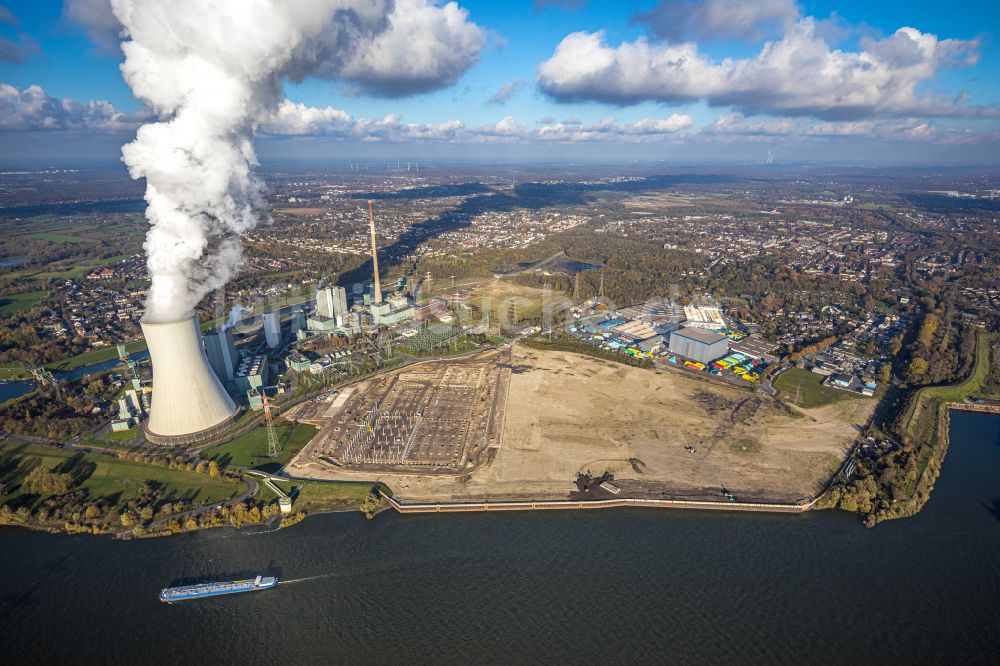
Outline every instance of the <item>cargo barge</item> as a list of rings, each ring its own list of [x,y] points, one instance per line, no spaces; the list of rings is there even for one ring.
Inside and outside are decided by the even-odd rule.
[[[161,591],[159,597],[160,601],[167,603],[228,594],[257,591],[276,587],[278,581],[276,577],[258,576],[254,579],[216,582],[166,588]]]

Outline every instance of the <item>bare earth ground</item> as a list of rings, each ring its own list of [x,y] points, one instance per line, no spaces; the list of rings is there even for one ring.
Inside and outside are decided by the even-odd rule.
[[[464,477],[359,473],[311,462],[308,445],[286,470],[294,476],[350,480],[383,480],[402,501],[477,499],[562,499],[574,493],[577,472],[612,472],[625,497],[717,498],[723,484],[740,500],[760,499],[790,501],[812,497],[836,469],[857,433],[854,424],[864,423],[876,402],[870,399],[847,400],[825,407],[795,412],[776,399],[662,371],[649,371],[570,353],[537,351],[515,346],[511,358],[512,371],[500,445],[488,462]]]

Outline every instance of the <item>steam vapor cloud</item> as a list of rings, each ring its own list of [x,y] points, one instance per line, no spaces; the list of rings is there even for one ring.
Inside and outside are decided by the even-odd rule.
[[[151,281],[146,302],[145,320],[158,323],[182,320],[207,293],[226,284],[236,274],[242,258],[240,235],[258,224],[257,210],[263,202],[261,181],[252,172],[257,163],[252,140],[259,124],[273,117],[283,97],[283,79],[299,80],[312,75],[343,81],[377,95],[392,96],[420,92],[451,84],[476,61],[485,43],[485,35],[454,2],[442,6],[426,0],[110,0],[112,11],[124,30],[122,73],[132,92],[156,114],[160,121],[141,126],[134,141],[124,146],[121,153],[132,178],[146,178],[147,217],[151,225],[144,245]]]

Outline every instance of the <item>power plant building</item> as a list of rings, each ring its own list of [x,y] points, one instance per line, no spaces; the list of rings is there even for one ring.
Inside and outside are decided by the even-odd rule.
[[[223,432],[231,426],[239,410],[210,366],[202,341],[198,320],[194,317],[165,323],[140,322],[149,351],[153,374],[150,413],[144,427],[146,439],[153,444],[175,446],[194,444],[210,438]]]
[[[726,355],[729,348],[729,338],[705,329],[693,327],[684,327],[670,334],[669,348],[672,353],[703,363],[708,363]]]
[[[263,313],[262,318],[267,348],[274,349],[280,346],[282,338],[281,327],[280,312],[276,312]]]
[[[263,387],[267,385],[269,381],[269,368],[267,356],[263,355],[255,355],[243,359],[236,373],[236,384],[239,391],[245,395],[252,389],[258,391]]]
[[[224,383],[232,382],[235,377],[235,369],[239,362],[239,356],[235,348],[233,336],[229,329],[205,335],[203,339],[208,362],[218,378]]]
[[[348,312],[346,288],[337,286],[335,287],[327,287],[317,290],[316,295],[316,313],[327,318],[334,319],[336,315]]]

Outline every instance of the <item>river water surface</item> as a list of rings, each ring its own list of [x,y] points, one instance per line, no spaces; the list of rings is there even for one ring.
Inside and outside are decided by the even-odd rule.
[[[0,529],[0,626],[4,663],[77,663],[352,664],[656,662],[687,663],[996,663],[1000,644],[1000,417],[955,412],[952,416],[952,443],[932,499],[919,516],[866,529],[852,516],[820,511],[801,516],[646,510],[411,516],[384,513],[371,522],[354,513],[313,517],[290,529],[252,536],[232,530],[217,530],[156,540],[116,542],[106,538],[50,535]],[[222,577],[268,571],[287,581],[274,590],[167,606],[157,601],[158,589],[181,578]]]

